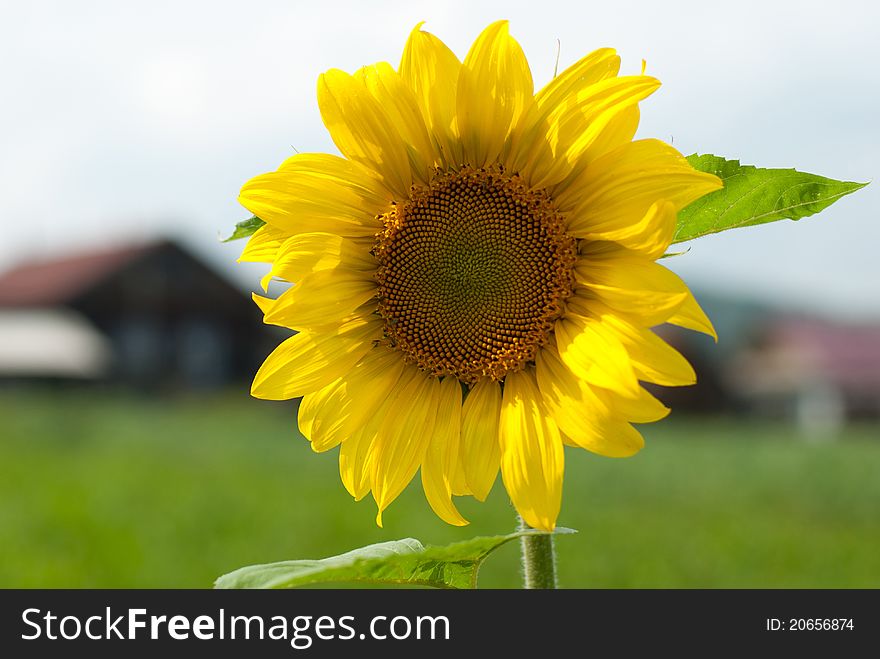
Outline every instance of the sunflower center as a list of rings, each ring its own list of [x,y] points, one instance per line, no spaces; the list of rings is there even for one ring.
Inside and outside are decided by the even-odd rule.
[[[564,232],[562,220],[545,191],[528,188],[519,176],[507,174],[499,167],[475,169],[469,167],[437,176],[429,187],[414,189],[410,199],[382,216],[384,227],[378,236],[375,251],[378,260],[379,306],[387,339],[421,368],[437,376],[452,375],[467,383],[486,375],[498,380],[534,359],[537,349],[547,341],[564,299],[571,294],[575,241]]]

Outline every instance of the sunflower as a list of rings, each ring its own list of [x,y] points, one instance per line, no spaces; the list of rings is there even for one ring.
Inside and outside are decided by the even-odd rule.
[[[319,77],[317,93],[322,120],[342,155],[298,154],[243,185],[239,202],[266,223],[249,240],[241,260],[272,263],[263,285],[273,278],[293,284],[276,299],[254,296],[267,322],[297,331],[265,359],[253,382],[253,396],[274,400],[301,397],[298,426],[317,453],[337,447],[343,485],[356,500],[372,492],[381,526],[383,512],[420,470],[425,496],[436,514],[451,525],[467,524],[451,498],[467,494],[484,501],[499,474],[518,513],[533,528],[553,530],[561,505],[565,445],[612,457],[632,456],[644,443],[633,424],[659,420],[670,411],[640,384],[687,385],[696,381],[690,364],[650,329],[665,322],[715,335],[712,326],[683,281],[656,262],[672,241],[678,209],[722,185],[716,177],[695,171],[673,147],[654,139],[632,140],[639,121],[638,103],[660,87],[657,79],[644,75],[618,76],[620,59],[612,48],[594,51],[564,71],[537,93],[523,52],[502,20],[484,29],[462,63],[441,40],[417,26],[408,38],[398,70],[383,61],[350,75],[334,68]]]

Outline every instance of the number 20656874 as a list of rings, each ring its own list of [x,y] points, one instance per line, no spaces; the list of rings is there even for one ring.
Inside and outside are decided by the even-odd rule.
[[[843,618],[791,618],[787,619],[769,618],[766,621],[766,631],[850,631],[854,630],[854,623],[853,619]]]

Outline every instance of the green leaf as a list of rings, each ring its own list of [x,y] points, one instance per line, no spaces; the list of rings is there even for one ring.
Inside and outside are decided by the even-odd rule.
[[[729,229],[757,225],[784,219],[796,220],[818,213],[840,198],[864,187],[867,183],[846,182],[789,169],[767,169],[741,164],[735,160],[727,160],[719,156],[694,154],[686,158],[695,169],[717,175],[723,180],[724,187],[697,200],[679,212],[674,242],[681,242]]]
[[[504,535],[474,538],[445,546],[423,546],[418,540],[411,538],[368,545],[340,555],[318,560],[295,560],[244,567],[218,578],[214,588],[225,589],[256,588],[291,588],[329,582],[359,582],[416,585],[444,588],[475,588],[478,570],[487,556],[506,543],[525,535],[544,534],[534,529]],[[555,534],[575,533],[571,529],[557,528]]]
[[[237,223],[233,232],[230,236],[223,240],[223,242],[228,242],[248,237],[254,233],[266,223],[255,215],[250,218]]]

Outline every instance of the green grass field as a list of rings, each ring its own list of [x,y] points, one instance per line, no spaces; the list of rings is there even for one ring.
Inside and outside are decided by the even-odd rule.
[[[317,456],[296,432],[292,405],[260,402],[238,393],[219,397],[164,401],[60,391],[0,394],[0,587],[209,587],[215,577],[245,564],[332,555],[368,543],[411,536],[431,544],[509,532],[514,518],[499,479],[487,505],[464,499],[460,508],[472,525],[461,529],[447,526],[431,513],[416,482],[385,514],[385,529],[375,527],[373,501],[354,502],[339,483],[335,452]],[[558,540],[561,584],[571,587],[880,587],[880,434],[877,427],[855,427],[834,443],[806,444],[785,427],[717,420],[694,420],[674,418],[646,428],[647,448],[633,459],[611,460],[568,449],[562,525],[580,530]],[[516,587],[519,583],[517,547],[511,543],[489,558],[481,573],[481,587]]]

